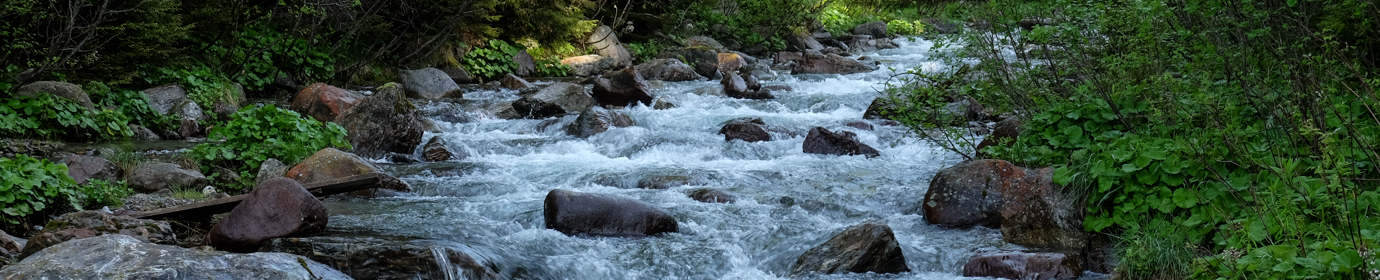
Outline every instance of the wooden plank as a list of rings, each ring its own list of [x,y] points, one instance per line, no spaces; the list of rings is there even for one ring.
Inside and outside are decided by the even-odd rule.
[[[198,217],[208,217],[212,215],[231,211],[243,200],[248,196],[245,194],[184,205],[141,212],[130,216],[143,219],[160,219]],[[304,185],[304,187],[315,196],[320,197],[366,189],[380,187],[381,179],[379,173],[369,173],[333,179]]]

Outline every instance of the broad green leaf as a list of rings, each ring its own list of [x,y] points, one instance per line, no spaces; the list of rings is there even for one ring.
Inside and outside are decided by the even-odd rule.
[[[1142,150],[1142,154],[1152,159],[1157,160],[1164,160],[1170,153],[1166,150],[1162,149],[1158,147],[1153,147]]]
[[[1191,208],[1197,205],[1198,201],[1198,197],[1191,191],[1186,188],[1181,188],[1174,191],[1173,198],[1174,203],[1181,208]]]
[[[1129,160],[1132,156],[1134,152],[1127,150],[1114,150],[1109,152],[1112,158],[1119,162],[1123,162]],[[1143,165],[1140,166],[1143,167]]]
[[[1362,264],[1363,260],[1358,252],[1353,249],[1350,249],[1339,252],[1333,259],[1333,270],[1338,272],[1347,271],[1357,268]]]
[[[1121,170],[1124,172],[1129,173],[1134,172],[1141,169],[1142,168],[1138,167],[1132,163],[1126,163],[1122,165]]]
[[[1248,220],[1246,226],[1246,232],[1248,237],[1252,240],[1258,242],[1264,240],[1268,235],[1264,223],[1254,220]]]

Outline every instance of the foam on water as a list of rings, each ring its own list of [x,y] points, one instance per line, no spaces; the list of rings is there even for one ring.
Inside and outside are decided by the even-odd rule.
[[[331,233],[404,236],[465,244],[499,265],[501,278],[532,279],[784,279],[798,256],[848,227],[872,218],[885,221],[894,231],[913,273],[821,275],[815,279],[960,279],[962,265],[977,248],[1010,246],[1000,241],[1000,232],[990,229],[944,229],[927,225],[918,210],[930,178],[940,169],[958,161],[957,157],[929,143],[905,136],[906,129],[874,122],[871,132],[844,125],[858,120],[895,69],[946,70],[947,66],[932,59],[931,40],[899,40],[901,48],[864,54],[884,63],[879,71],[847,75],[784,75],[762,81],[766,85],[787,85],[795,90],[775,93],[776,100],[738,100],[717,95],[718,81],[651,83],[653,93],[679,107],[660,111],[640,106],[621,110],[639,123],[635,127],[615,128],[585,139],[564,135],[564,128],[575,116],[538,120],[506,120],[483,118],[470,121],[439,122],[443,132],[425,135],[441,137],[471,155],[462,161],[384,167],[414,186],[417,196],[328,202]],[[667,211],[678,220],[681,232],[643,239],[572,237],[544,228],[541,200],[553,189],[610,194],[638,199]],[[814,126],[857,133],[859,140],[880,150],[882,157],[812,155],[800,150],[806,133]],[[772,142],[725,141],[717,132],[726,121],[741,117],[759,117],[774,128]],[[466,103],[424,105],[424,112],[470,114],[498,102],[518,99],[516,90],[489,90],[466,93]],[[636,182],[646,176],[686,176],[703,179],[698,184],[661,190],[635,188]],[[698,188],[714,188],[737,196],[736,203],[700,203],[684,194]]]

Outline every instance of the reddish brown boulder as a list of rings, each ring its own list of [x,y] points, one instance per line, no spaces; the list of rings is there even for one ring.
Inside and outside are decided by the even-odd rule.
[[[639,73],[632,67],[627,67],[622,70],[617,71],[606,74],[601,78],[597,79],[592,95],[597,105],[606,106],[628,106],[636,102],[651,106],[653,99],[650,95],[645,81]]]
[[[1083,208],[1079,202],[1058,191],[1051,180],[1053,171],[1049,168],[1035,169],[1023,168],[1002,160],[972,160],[942,170],[932,179],[922,205],[926,221],[934,225],[963,228],[977,225],[1001,229],[1005,242],[1034,247],[1081,250],[1089,244],[1089,234],[1083,231]]]
[[[377,173],[383,177],[378,187],[401,191],[410,191],[410,186],[398,179],[383,173],[379,168],[372,163],[356,155],[331,148],[326,148],[315,153],[287,171],[284,177],[295,180],[302,184],[308,184],[316,182],[362,174]]]
[[[302,90],[297,96],[293,98],[290,109],[311,117],[319,121],[326,122],[334,122],[338,116],[348,109],[354,106],[365,98],[361,95],[323,83],[315,83]]]
[[[809,133],[803,143],[803,152],[807,153],[831,155],[864,155],[870,158],[880,156],[880,152],[869,146],[858,141],[855,134],[847,131],[833,132],[821,127],[814,127]]]
[[[743,57],[735,53],[717,53],[718,63],[718,71],[729,73],[736,73],[747,64]]]
[[[771,141],[771,136],[767,131],[765,122],[760,118],[750,117],[731,120],[720,129],[719,134],[724,135],[726,141],[730,141],[735,139],[739,139],[748,142],[752,142]]]
[[[223,219],[212,228],[207,236],[207,241],[213,246],[220,250],[243,253],[256,252],[264,242],[274,238],[296,236],[310,236],[324,231],[328,221],[328,217],[325,207],[309,192],[297,182],[286,178],[279,178],[266,181],[258,186],[237,206]]]
[[[43,249],[66,241],[87,238],[109,234],[118,234],[127,235],[145,242],[161,244],[175,245],[177,241],[176,236],[167,222],[159,221],[138,219],[127,216],[118,216],[99,211],[90,210],[65,214],[47,223],[42,231],[30,238],[19,255],[20,260]]]
[[[545,199],[543,212],[546,228],[554,229],[568,235],[610,236],[626,237],[643,237],[678,231],[677,221],[667,213],[643,202],[632,199],[603,194],[583,193],[557,189],[549,192]]]
[[[1022,122],[1021,118],[1017,117],[1012,117],[1001,121],[996,124],[992,133],[987,136],[984,140],[980,142],[976,148],[980,156],[986,157],[986,153],[982,151],[988,147],[1002,145],[1009,147],[1013,145],[1019,135]]]
[[[987,277],[1013,279],[1076,279],[1083,273],[1083,264],[1077,257],[1067,256],[1062,253],[998,252],[994,253],[980,254],[971,258],[963,268],[963,277]]]
[[[848,228],[828,241],[805,252],[797,260],[790,274],[793,277],[805,276],[812,273],[828,274],[873,272],[878,273],[898,273],[910,271],[892,230],[883,222],[876,220],[868,220],[861,224]]]
[[[108,181],[114,181],[119,180],[123,171],[117,166],[111,162],[103,158],[93,156],[79,155],[72,155],[58,161],[58,163],[68,166],[68,174],[78,184],[82,184],[86,183],[88,179],[94,179]]]

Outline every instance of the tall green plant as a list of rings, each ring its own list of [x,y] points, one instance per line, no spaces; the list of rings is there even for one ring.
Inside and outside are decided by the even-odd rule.
[[[198,145],[189,153],[203,163],[203,171],[210,173],[212,166],[221,166],[237,171],[244,182],[225,182],[230,190],[241,190],[247,186],[251,186],[263,161],[273,158],[289,164],[293,164],[324,148],[334,148],[349,149],[351,145],[345,139],[346,132],[344,128],[334,123],[322,123],[310,118],[305,118],[293,111],[269,105],[243,110],[234,114],[229,122],[222,126],[213,128],[208,138],[225,141],[220,143],[204,143]]]
[[[62,204],[68,204],[73,208],[81,209],[74,198],[75,181],[69,177],[67,167],[60,164],[55,164],[45,159],[36,159],[23,154],[13,158],[0,158],[0,185],[0,222],[12,225],[16,225],[25,222],[29,216],[52,207],[62,207]]]

